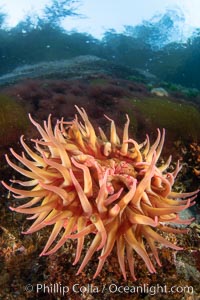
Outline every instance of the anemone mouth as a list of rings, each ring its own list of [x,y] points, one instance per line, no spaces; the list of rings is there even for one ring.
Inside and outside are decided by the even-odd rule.
[[[25,151],[21,156],[11,149],[12,155],[19,161],[20,165],[12,162],[7,155],[6,159],[9,165],[18,172],[27,177],[29,181],[13,181],[14,184],[22,185],[22,188],[17,188],[2,182],[5,187],[14,194],[14,198],[30,198],[30,201],[12,210],[21,213],[33,215],[28,219],[34,219],[33,223],[26,233],[27,234],[35,232],[46,226],[53,226],[51,234],[41,255],[49,255],[54,253],[69,239],[77,239],[77,248],[74,264],[78,263],[84,246],[85,237],[93,233],[94,237],[78,270],[78,275],[87,264],[95,252],[99,250],[99,263],[94,277],[99,275],[106,259],[116,246],[118,260],[124,279],[126,279],[126,265],[128,265],[132,276],[135,281],[133,257],[135,251],[142,259],[150,273],[156,272],[155,268],[146,248],[150,249],[157,264],[161,265],[158,255],[156,244],[160,243],[164,246],[177,250],[182,248],[169,242],[160,235],[157,230],[175,233],[185,233],[186,231],[163,225],[173,223],[189,224],[192,220],[183,220],[179,219],[179,213],[194,204],[194,200],[198,191],[187,193],[174,193],[172,188],[177,175],[181,168],[178,162],[175,170],[171,173],[167,172],[171,161],[171,157],[163,165],[156,166],[163,147],[165,136],[165,130],[157,132],[157,138],[151,147],[148,135],[144,143],[139,144],[134,140],[129,138],[128,130],[130,122],[128,116],[124,128],[122,140],[118,136],[114,121],[105,116],[110,123],[110,135],[109,139],[100,127],[98,137],[84,109],[76,108],[83,121],[79,122],[77,114],[72,122],[66,122],[61,118],[52,129],[51,116],[44,122],[43,127],[29,116],[31,121],[41,135],[41,139],[33,140],[34,150],[30,149],[21,136],[21,143]]]

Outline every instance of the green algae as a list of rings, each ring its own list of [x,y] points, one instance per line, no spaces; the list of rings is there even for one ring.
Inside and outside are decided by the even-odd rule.
[[[108,83],[108,79],[104,78],[95,78],[90,80],[90,85],[93,86],[102,86],[100,87],[107,85]]]
[[[150,98],[138,99],[131,99],[131,103],[132,103],[134,107],[133,112],[138,122],[142,126],[151,130],[158,128],[165,128],[169,134],[173,135],[173,138],[185,140],[198,140],[200,137],[200,113],[196,107],[190,103],[182,102],[176,102],[172,100],[166,99],[155,98],[149,97]]]
[[[17,142],[21,134],[24,133],[28,126],[28,121],[27,114],[25,110],[22,105],[16,102],[15,100],[8,96],[3,94],[0,94],[0,146],[2,147]]]

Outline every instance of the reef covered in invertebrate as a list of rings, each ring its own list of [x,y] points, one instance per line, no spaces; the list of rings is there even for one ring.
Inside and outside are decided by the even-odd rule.
[[[12,154],[21,164],[14,163],[6,154],[6,160],[11,167],[29,179],[28,181],[12,180],[12,184],[2,183],[17,199],[30,198],[28,202],[16,207],[11,207],[11,210],[21,213],[32,215],[29,219],[34,220],[30,228],[24,233],[29,234],[37,231],[47,226],[54,226],[41,255],[49,255],[54,253],[65,244],[68,239],[77,240],[77,247],[74,265],[79,262],[85,243],[85,237],[89,235],[93,237],[85,256],[78,270],[78,274],[82,271],[95,253],[99,252],[99,262],[94,277],[98,276],[107,258],[116,247],[118,260],[124,279],[126,279],[126,270],[128,265],[132,278],[137,279],[134,270],[135,252],[141,257],[150,273],[156,273],[155,264],[161,266],[156,243],[177,250],[183,249],[164,238],[162,233],[186,233],[187,229],[176,228],[173,224],[190,224],[193,219],[183,220],[178,216],[180,212],[195,204],[194,200],[198,191],[186,193],[176,193],[172,188],[177,175],[181,168],[178,162],[174,171],[168,172],[171,161],[171,155],[166,162],[161,164],[159,160],[165,139],[165,130],[158,132],[156,140],[151,147],[148,135],[141,145],[129,137],[128,131],[130,122],[128,116],[124,127],[122,139],[120,140],[113,120],[105,116],[110,124],[110,138],[100,127],[97,135],[84,109],[76,108],[82,119],[82,123],[76,115],[73,121],[65,121],[62,117],[53,128],[50,115],[43,127],[29,116],[31,121],[36,127],[42,138],[31,140],[34,144],[34,151],[29,147],[21,136],[21,143],[25,151],[20,155],[11,149]],[[22,187],[13,187],[13,183]]]

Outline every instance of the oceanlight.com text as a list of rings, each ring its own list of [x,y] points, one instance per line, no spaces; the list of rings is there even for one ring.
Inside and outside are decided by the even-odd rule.
[[[180,286],[176,285],[169,287],[166,285],[159,285],[161,284],[151,285],[146,284],[140,285],[119,285],[112,283],[108,285],[96,286],[94,284],[90,284],[82,285],[84,284],[75,283],[72,285],[63,285],[59,282],[60,283],[53,283],[49,284],[39,283],[35,285],[27,284],[24,288],[26,292],[35,292],[38,294],[40,293],[58,295],[63,296],[70,293],[79,294],[97,294],[101,293],[101,294],[105,293],[114,294],[146,294],[150,295],[163,294],[173,294],[177,293],[182,294],[194,294],[193,286]]]

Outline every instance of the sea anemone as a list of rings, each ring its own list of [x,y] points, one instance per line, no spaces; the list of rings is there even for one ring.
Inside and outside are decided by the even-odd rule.
[[[10,186],[3,181],[3,185],[13,193],[15,198],[30,198],[29,202],[16,208],[11,207],[12,211],[33,215],[29,218],[34,220],[32,226],[24,233],[29,234],[35,232],[48,225],[54,225],[51,233],[41,255],[49,255],[54,253],[69,239],[77,239],[77,246],[74,264],[79,261],[84,245],[86,235],[91,235],[91,242],[77,273],[81,272],[96,251],[100,251],[97,269],[94,278],[99,274],[106,260],[115,247],[119,263],[124,279],[126,279],[126,265],[128,265],[133,279],[136,279],[134,269],[134,260],[135,252],[142,258],[150,273],[156,272],[153,262],[161,266],[157,249],[157,242],[167,247],[177,250],[181,248],[165,239],[162,232],[179,233],[187,232],[187,229],[179,229],[169,226],[170,223],[183,224],[189,224],[193,219],[181,220],[178,214],[194,204],[194,199],[198,191],[187,193],[179,193],[172,191],[173,182],[181,168],[178,162],[173,172],[166,172],[171,162],[171,157],[164,163],[157,166],[165,138],[165,130],[161,133],[159,129],[154,145],[150,146],[148,135],[144,143],[139,144],[128,136],[129,122],[128,116],[124,127],[122,141],[118,137],[114,121],[105,116],[110,124],[110,138],[107,138],[103,130],[99,127],[99,136],[96,135],[94,128],[90,122],[84,109],[76,108],[83,122],[79,122],[77,114],[72,122],[66,122],[62,119],[58,121],[53,129],[50,115],[43,127],[37,123],[29,116],[31,121],[40,133],[41,139],[32,140],[35,146],[33,151],[24,141],[23,135],[20,140],[26,154],[19,155],[11,148],[11,153],[21,164],[13,163],[6,154],[6,159],[9,165],[18,172],[30,179],[27,181],[13,180]],[[21,185],[23,189],[13,187],[13,183]]]

